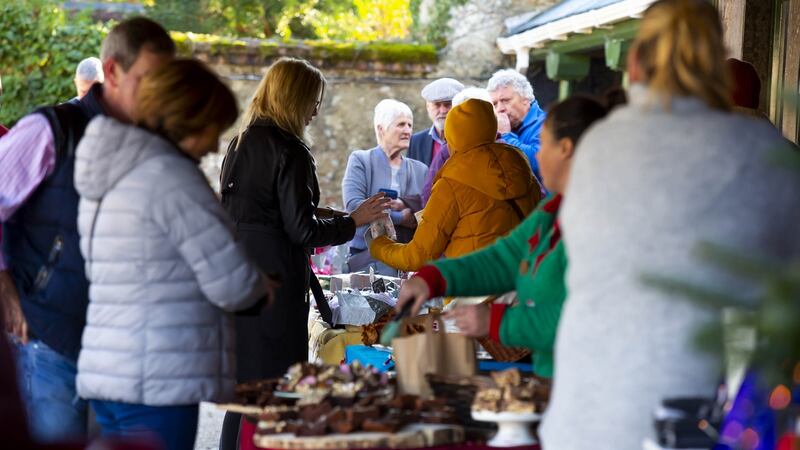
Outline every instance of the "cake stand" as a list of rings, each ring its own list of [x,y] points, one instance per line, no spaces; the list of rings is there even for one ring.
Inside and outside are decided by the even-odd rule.
[[[530,429],[531,424],[537,422],[541,419],[541,415],[537,413],[525,413],[478,411],[472,411],[472,418],[477,421],[488,422],[495,422],[498,426],[498,433],[486,443],[492,447],[510,447],[532,445],[537,443]]]

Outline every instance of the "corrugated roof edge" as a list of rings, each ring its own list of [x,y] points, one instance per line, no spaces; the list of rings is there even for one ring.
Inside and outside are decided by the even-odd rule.
[[[602,8],[622,1],[624,0],[563,0],[563,1],[531,16],[531,12],[525,13],[505,19],[506,31],[503,36],[507,37],[518,34],[548,23],[567,18],[571,16]]]

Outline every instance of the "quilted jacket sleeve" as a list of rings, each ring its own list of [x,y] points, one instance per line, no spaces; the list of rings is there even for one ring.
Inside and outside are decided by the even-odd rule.
[[[227,311],[236,311],[253,305],[265,292],[265,284],[259,271],[247,258],[243,248],[234,241],[229,220],[210,188],[198,182],[185,183],[157,196],[153,205],[153,218],[193,271],[200,288],[210,302]]]
[[[430,200],[423,211],[423,217],[416,230],[413,239],[407,244],[398,244],[383,236],[373,240],[370,246],[370,252],[373,257],[394,268],[405,271],[416,271],[427,262],[439,258],[443,253],[449,242],[450,238],[458,223],[459,218],[458,205],[451,187],[445,180],[441,180],[435,184]]]

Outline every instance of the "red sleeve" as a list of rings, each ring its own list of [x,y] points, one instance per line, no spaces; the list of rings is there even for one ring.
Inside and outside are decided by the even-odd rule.
[[[430,291],[430,297],[438,297],[446,295],[446,281],[437,267],[430,265],[425,265],[416,274],[415,276],[421,278],[427,284]]]
[[[490,323],[489,338],[497,342],[501,343],[500,335],[499,334],[503,316],[508,306],[504,304],[492,304],[490,312]]]

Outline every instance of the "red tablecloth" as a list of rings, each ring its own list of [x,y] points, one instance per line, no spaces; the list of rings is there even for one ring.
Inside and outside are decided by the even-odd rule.
[[[240,441],[240,450],[263,450],[259,447],[256,447],[253,442],[253,436],[257,425],[247,420],[242,420],[241,423],[239,443]],[[476,443],[464,443],[444,446],[430,447],[423,450],[452,450],[457,449],[482,450],[497,449],[494,447],[490,447],[484,444]],[[510,447],[503,448],[506,450],[541,450],[540,446]]]

